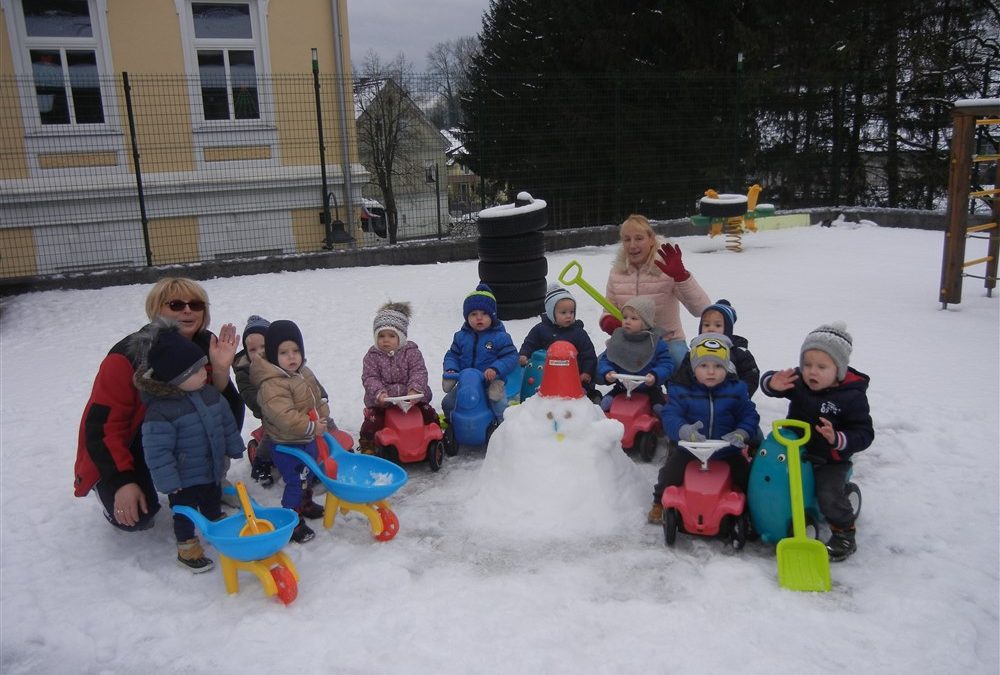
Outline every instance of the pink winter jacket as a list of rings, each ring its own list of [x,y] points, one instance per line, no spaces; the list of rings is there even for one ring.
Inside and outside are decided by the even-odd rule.
[[[369,407],[376,405],[378,395],[383,391],[389,396],[402,396],[408,394],[411,389],[424,395],[422,401],[429,404],[433,394],[428,385],[428,374],[423,357],[417,345],[408,341],[401,348],[390,355],[372,346],[363,358],[362,383],[365,391],[364,404]]]
[[[657,256],[655,252],[648,262],[638,269],[628,263],[624,248],[620,248],[609,274],[605,295],[611,303],[620,308],[623,304],[636,295],[653,295],[656,303],[656,326],[664,330],[664,340],[686,339],[679,315],[679,304],[683,303],[686,309],[696,318],[712,302],[692,274],[685,282],[677,283],[653,264]],[[655,247],[659,248],[664,241],[658,238]],[[608,313],[603,311],[601,318]]]

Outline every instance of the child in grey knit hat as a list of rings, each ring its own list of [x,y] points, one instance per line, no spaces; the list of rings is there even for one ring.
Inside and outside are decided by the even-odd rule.
[[[832,561],[842,561],[856,551],[855,530],[856,514],[845,490],[853,455],[868,448],[875,437],[867,396],[870,377],[848,366],[854,342],[843,321],[819,326],[807,335],[801,347],[799,367],[764,373],[761,382],[761,391],[768,396],[789,399],[787,417],[808,422],[814,429],[804,451],[822,461],[814,466],[817,502],[832,531],[827,547]]]

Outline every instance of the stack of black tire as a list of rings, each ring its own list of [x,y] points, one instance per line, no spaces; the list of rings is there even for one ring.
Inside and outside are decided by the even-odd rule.
[[[498,315],[501,320],[530,318],[543,312],[546,289],[547,262],[545,255],[543,230],[547,224],[546,202],[534,199],[528,192],[520,192],[514,203],[489,208],[479,212],[478,224],[480,235],[478,243],[480,280],[490,286],[497,299]]]

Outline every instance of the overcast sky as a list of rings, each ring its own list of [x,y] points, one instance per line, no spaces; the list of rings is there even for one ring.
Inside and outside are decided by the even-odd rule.
[[[468,35],[476,35],[480,32],[482,16],[489,6],[489,0],[347,0],[352,62],[358,66],[370,49],[378,53],[383,61],[389,61],[402,51],[418,72],[426,70],[426,54],[435,44]]]

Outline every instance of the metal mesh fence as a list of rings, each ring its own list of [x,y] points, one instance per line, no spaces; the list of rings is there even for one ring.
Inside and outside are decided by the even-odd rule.
[[[441,80],[426,75],[372,88],[373,81],[343,82],[331,76],[296,75],[261,77],[238,85],[176,75],[123,75],[78,86],[42,87],[38,79],[0,78],[0,99],[4,120],[0,146],[0,278],[29,275],[308,253],[338,247],[386,245],[394,232],[399,242],[475,234],[475,215],[481,208],[510,201],[520,189],[547,201],[550,227],[579,227],[615,223],[634,211],[657,219],[689,216],[706,188],[743,193],[753,181],[764,185],[763,199],[784,208],[857,203],[927,208],[938,203],[945,187],[949,106],[889,112],[923,120],[919,152],[910,152],[894,167],[886,155],[884,112],[871,105],[864,120],[849,116],[853,84],[828,79],[821,85],[772,79],[659,77],[518,77],[499,83],[497,95],[462,102],[446,101]],[[884,200],[892,189],[904,197],[891,205]],[[355,171],[344,175],[345,151]]]

